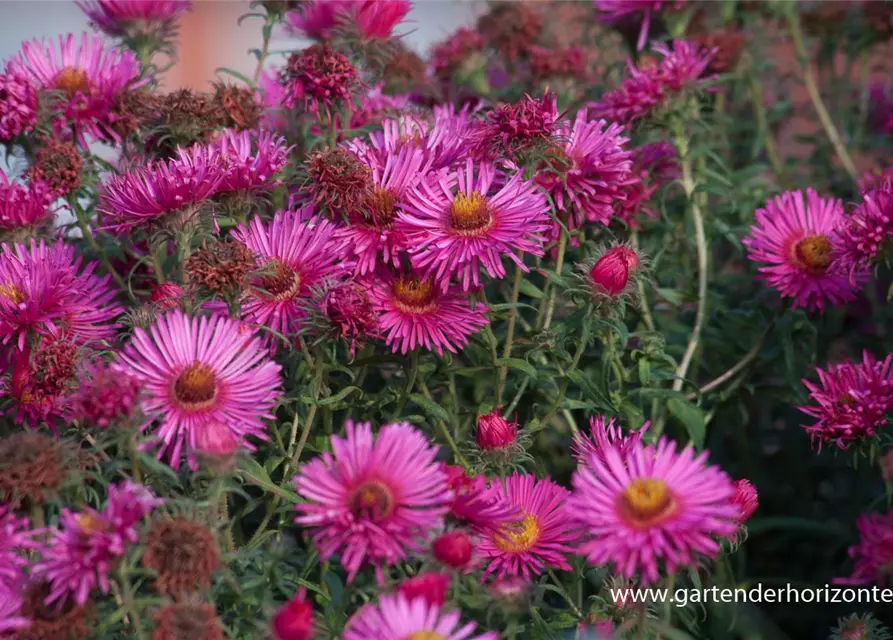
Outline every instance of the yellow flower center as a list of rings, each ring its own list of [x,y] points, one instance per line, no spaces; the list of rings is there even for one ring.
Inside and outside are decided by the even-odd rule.
[[[830,238],[826,235],[816,235],[803,238],[794,244],[792,252],[792,260],[797,267],[813,275],[821,275],[826,272],[832,261],[832,244]]]
[[[639,528],[647,528],[661,523],[676,513],[678,506],[668,487],[662,480],[651,478],[637,478],[620,494],[618,501],[618,509],[620,513],[629,524]]]
[[[365,482],[355,489],[350,499],[351,510],[357,517],[370,519],[375,522],[385,519],[393,512],[395,504],[394,498],[386,484],[374,480]]]
[[[493,220],[489,210],[487,200],[480,192],[474,191],[468,194],[459,193],[451,204],[449,217],[451,229],[460,236],[471,236],[480,235],[487,231],[492,225]]]
[[[496,533],[494,542],[501,551],[512,553],[522,553],[528,551],[535,546],[539,539],[541,531],[536,516],[528,513],[521,522],[505,525]]]
[[[9,282],[8,284],[0,285],[0,297],[3,297],[17,305],[25,302],[26,297],[23,291],[15,285]]]
[[[55,79],[55,87],[66,94],[69,99],[73,98],[78,93],[87,94],[90,88],[89,77],[84,70],[72,67],[66,67],[59,72]]]
[[[284,300],[292,298],[296,296],[300,290],[301,282],[300,274],[288,266],[276,260],[269,262],[265,267],[264,271],[269,274],[262,277],[262,288],[276,300]]]
[[[420,133],[416,132],[414,133],[406,133],[401,135],[398,139],[396,145],[396,150],[398,151],[408,147],[411,148],[424,148],[424,138]]]
[[[98,532],[103,531],[107,529],[107,524],[95,515],[91,513],[82,513],[76,516],[76,522],[77,530],[82,534],[87,535]]]
[[[395,195],[393,191],[376,186],[372,190],[366,200],[366,205],[367,219],[380,228],[390,228],[396,216],[395,205]]]
[[[424,313],[432,311],[436,308],[436,294],[432,280],[422,280],[412,277],[399,277],[394,286],[395,305],[402,311],[408,313]]]
[[[406,636],[405,640],[447,640],[446,636],[436,632],[432,631],[424,630],[420,630],[412,633]]]
[[[191,411],[196,411],[204,409],[212,405],[217,393],[216,376],[213,370],[206,364],[195,362],[184,370],[174,382],[174,395],[184,409]]]

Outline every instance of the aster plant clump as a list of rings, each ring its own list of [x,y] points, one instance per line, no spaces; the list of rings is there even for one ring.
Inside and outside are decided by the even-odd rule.
[[[887,83],[871,70],[893,32],[883,3],[847,3],[847,7],[682,1],[493,2],[438,42],[413,46],[430,28],[430,5],[399,0],[255,0],[240,25],[258,24],[258,45],[242,71],[223,69],[205,87],[176,88],[167,77],[188,12],[205,8],[186,1],[85,0],[77,3],[94,31],[24,40],[0,67],[0,142],[9,161],[0,188],[0,640],[311,640],[638,639],[887,638],[886,612],[864,594],[893,586],[893,431],[893,243],[893,176]],[[755,584],[862,589],[858,605],[810,600],[773,607],[719,596]],[[839,74],[843,59],[863,73]]]

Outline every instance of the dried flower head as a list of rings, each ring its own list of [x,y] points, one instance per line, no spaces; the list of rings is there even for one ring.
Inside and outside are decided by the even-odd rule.
[[[419,55],[398,41],[395,46],[395,50],[384,67],[382,75],[386,87],[390,93],[406,93],[416,89],[425,82],[426,67],[425,63]]]
[[[64,196],[77,190],[81,183],[81,172],[83,165],[83,159],[75,146],[70,142],[50,138],[42,141],[34,156],[33,162],[28,171],[28,178],[32,183],[41,182],[46,183],[56,196]]]
[[[227,297],[240,293],[247,282],[249,276],[257,267],[257,261],[254,252],[244,245],[233,241],[222,241],[204,245],[190,256],[186,264],[186,272],[195,284],[209,292],[222,297]]]
[[[210,586],[212,576],[221,565],[220,553],[213,532],[201,524],[183,517],[178,517],[171,520],[161,520],[156,522],[148,532],[142,558],[143,566],[157,574],[154,583],[156,591],[175,597]]]
[[[240,131],[258,128],[263,113],[263,106],[256,91],[246,87],[223,83],[215,83],[213,101],[225,117],[223,126]]]
[[[543,18],[539,11],[529,3],[519,2],[495,2],[490,11],[478,20],[477,29],[487,40],[490,45],[499,52],[509,61],[514,62],[527,55],[531,48],[535,45],[543,27]]]
[[[297,103],[302,103],[305,110],[318,114],[321,109],[328,114],[332,107],[341,102],[350,100],[354,84],[358,81],[358,73],[346,56],[334,50],[326,43],[313,45],[289,56],[287,65],[281,72],[280,83],[285,89],[283,100],[284,107],[293,108]]]
[[[225,640],[225,636],[214,606],[210,604],[194,602],[183,602],[169,605],[160,610],[155,617],[155,627],[150,640]]]
[[[543,147],[548,144],[555,129],[562,124],[560,115],[557,108],[557,95],[545,92],[540,100],[527,96],[513,104],[501,104],[486,114],[487,118],[476,125],[471,134],[471,138],[481,152],[496,154],[503,153],[512,159],[525,152],[530,152],[538,147]]]
[[[355,153],[337,148],[313,153],[307,162],[307,169],[310,179],[307,187],[317,207],[326,209],[333,218],[358,209],[365,201],[371,184],[372,172],[369,166],[360,161]]]
[[[223,126],[228,116],[221,105],[206,94],[198,93],[190,89],[181,89],[159,97],[155,105],[155,116],[147,125],[147,144],[151,150],[164,157],[171,155],[177,147],[186,147],[197,142],[208,142],[216,130]]]
[[[124,90],[119,94],[110,110],[111,129],[121,138],[125,138],[135,134],[159,117],[159,98],[156,94],[144,88]]]
[[[24,637],[28,640],[82,640],[90,636],[91,630],[88,625],[91,608],[89,604],[79,606],[69,599],[64,602],[49,604],[45,602],[50,593],[50,585],[43,581],[34,581],[27,588],[21,608],[20,615],[28,621]]]
[[[352,358],[358,346],[362,348],[368,337],[376,337],[378,333],[378,318],[369,296],[365,288],[354,281],[349,281],[335,284],[323,294],[318,304],[319,310],[326,320],[334,334],[349,342],[349,352]]]
[[[62,453],[55,439],[37,432],[17,432],[7,436],[0,438],[0,500],[9,503],[14,507],[25,505],[41,505],[45,500],[45,492],[56,490],[64,480],[65,472]]]

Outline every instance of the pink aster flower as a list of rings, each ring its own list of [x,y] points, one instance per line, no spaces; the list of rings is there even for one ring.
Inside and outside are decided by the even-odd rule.
[[[327,43],[313,45],[289,56],[287,66],[281,71],[280,84],[284,87],[283,106],[290,108],[301,102],[305,110],[318,115],[321,107],[327,115],[336,104],[351,100],[353,86],[358,80],[357,71],[347,57],[331,48]]]
[[[405,235],[396,225],[400,212],[404,210],[409,191],[421,178],[421,172],[424,155],[420,149],[407,147],[386,156],[381,164],[373,160],[370,153],[362,150],[364,145],[358,142],[350,146],[359,157],[370,159],[372,185],[365,202],[359,209],[348,213],[349,225],[338,229],[336,237],[345,244],[357,263],[356,271],[359,276],[371,273],[381,264],[399,265],[399,252],[406,249]]]
[[[838,578],[834,582],[840,584],[863,584],[876,583],[880,586],[886,586],[893,577],[893,509],[883,514],[873,513],[862,514],[856,522],[860,537],[859,544],[850,547],[847,552],[854,562],[852,575],[848,578]]]
[[[442,291],[448,290],[452,277],[457,277],[464,291],[480,286],[479,272],[482,265],[491,278],[502,279],[506,273],[502,261],[503,257],[509,258],[524,271],[529,271],[516,252],[520,251],[542,257],[544,237],[551,225],[548,203],[533,181],[524,181],[521,171],[507,178],[490,163],[476,163],[469,158],[464,167],[454,172],[433,174],[414,188],[408,195],[404,209],[398,220],[398,226],[405,234],[413,267],[436,280]]]
[[[628,60],[629,77],[617,88],[604,94],[600,101],[588,105],[591,115],[624,124],[628,124],[651,115],[668,105],[672,99],[686,90],[695,88],[702,82],[702,78],[713,56],[713,51],[703,49],[696,43],[675,40],[670,48],[663,44],[654,45],[653,49],[663,57],[658,63],[652,58],[646,58],[636,67]]]
[[[507,575],[514,577],[522,576],[526,581],[540,574],[546,569],[553,566],[563,570],[571,570],[566,557],[575,550],[571,545],[579,536],[569,525],[570,514],[567,508],[567,502],[570,492],[548,479],[539,480],[533,475],[516,473],[501,480],[502,501],[505,505],[521,510],[519,514],[495,529],[480,530],[481,538],[477,551],[488,564],[482,576],[482,580],[492,573],[501,579]]]
[[[423,597],[418,597],[411,600],[401,593],[382,595],[377,605],[367,604],[349,620],[345,629],[344,640],[388,640],[432,638],[439,640],[499,640],[498,634],[494,632],[473,635],[477,625],[472,622],[462,625],[459,611],[448,612]]]
[[[56,336],[63,331],[79,344],[113,338],[119,325],[110,323],[123,309],[114,301],[115,291],[108,286],[110,276],[97,277],[94,273],[99,263],[91,262],[82,268],[82,258],[75,258],[73,247],[60,242],[52,245],[32,240],[29,248],[23,245],[0,245],[0,343],[7,344],[11,342],[20,350],[24,349],[26,338],[31,331],[44,336]]]
[[[849,275],[843,263],[836,258],[837,234],[844,222],[844,210],[839,200],[821,198],[812,188],[805,191],[786,192],[769,201],[765,207],[755,212],[756,224],[752,226],[750,235],[741,242],[747,246],[750,260],[764,264],[758,268],[763,278],[786,298],[793,298],[793,306],[823,311],[827,302],[836,305],[855,299],[855,293],[867,280],[868,275],[864,268]]]
[[[487,414],[478,416],[477,423],[476,444],[483,451],[504,450],[517,443],[519,423],[511,422],[502,417],[498,409]]]
[[[626,460],[632,449],[640,444],[644,434],[650,426],[650,421],[646,421],[638,430],[631,430],[625,434],[613,416],[606,422],[605,416],[599,415],[590,417],[590,436],[579,434],[574,438],[572,446],[573,454],[579,464],[585,465],[593,456],[602,462],[606,463],[606,450],[613,449],[618,452],[622,460]]]
[[[359,36],[364,39],[382,39],[389,38],[397,25],[404,20],[412,7],[412,3],[408,0],[358,0],[353,3],[353,16]]]
[[[431,606],[440,607],[444,605],[451,580],[449,575],[435,572],[425,572],[415,577],[406,579],[396,586],[396,591],[404,596],[409,601],[419,597],[424,598]]]
[[[116,370],[99,362],[93,362],[85,366],[79,377],[76,391],[67,400],[70,416],[84,425],[106,428],[125,421],[132,417],[135,411],[141,386],[138,380],[132,376]]]
[[[50,208],[53,200],[50,188],[43,182],[32,183],[27,186],[21,183],[9,180],[5,173],[0,173],[0,229],[11,231],[33,227],[49,221],[53,218]]]
[[[571,125],[558,127],[555,132],[556,138],[561,141],[558,147],[550,152],[554,159],[549,170],[540,172],[535,180],[544,188],[549,191],[557,209],[568,214],[568,223],[571,228],[580,228],[584,220],[607,225],[614,213],[616,201],[623,197],[623,188],[634,181],[631,171],[633,163],[631,153],[623,147],[628,141],[619,125],[607,123],[603,120],[590,121],[581,110]]]
[[[862,194],[862,201],[846,218],[839,233],[839,252],[841,260],[848,268],[849,272],[858,278],[869,268],[871,263],[879,258],[884,248],[890,245],[893,238],[893,181],[888,178],[872,189]]]
[[[612,564],[615,572],[630,580],[638,571],[642,584],[647,585],[658,581],[661,563],[670,575],[680,567],[695,567],[699,556],[715,557],[721,548],[713,536],[729,537],[736,532],[739,509],[731,500],[735,493],[730,479],[718,467],[706,466],[707,451],[696,456],[691,446],[677,453],[675,443],[662,437],[656,445],[644,446],[640,441],[631,447],[624,458],[618,448],[610,447],[604,450],[604,460],[590,454],[586,464],[579,466],[573,477],[574,492],[568,503],[568,513],[575,523],[589,535],[578,550],[594,565]]]
[[[258,132],[247,130],[237,133],[227,130],[215,140],[212,147],[222,167],[223,177],[216,190],[218,194],[269,188],[276,186],[275,176],[284,168],[292,147],[288,146],[286,140],[280,135],[267,131]]]
[[[332,29],[343,23],[346,11],[349,5],[349,0],[311,0],[307,2],[303,2],[299,8],[286,14],[286,29],[295,35],[317,40],[328,40],[331,36]]]
[[[21,594],[25,580],[24,571],[29,562],[25,553],[36,547],[33,538],[34,532],[29,529],[28,519],[17,517],[7,505],[0,505],[0,635],[21,628],[28,622],[18,615],[22,600]]]
[[[267,225],[257,216],[247,225],[240,226],[231,233],[234,238],[256,253],[259,267],[264,274],[255,284],[253,290],[245,294],[242,304],[243,318],[253,324],[266,326],[285,336],[292,334],[300,328],[300,322],[307,314],[306,303],[311,297],[312,289],[330,280],[336,280],[345,274],[347,266],[339,261],[344,257],[344,244],[336,238],[336,226],[329,221],[315,216],[307,217],[313,210],[307,208],[297,211],[279,211]]]
[[[78,513],[62,509],[60,529],[54,530],[41,558],[32,569],[32,577],[48,581],[51,589],[46,601],[50,604],[71,597],[78,606],[86,604],[91,591],[98,587],[104,594],[110,590],[109,575],[119,560],[139,538],[137,527],[142,519],[163,501],[155,497],[149,488],[128,481],[115,485],[109,485],[107,506],[100,513],[89,507]]]
[[[8,141],[22,134],[32,131],[37,122],[38,97],[35,89],[26,76],[13,72],[5,74],[0,74],[0,140]]]
[[[184,446],[191,467],[195,466],[194,453],[204,430],[212,429],[230,433],[242,446],[250,450],[254,448],[247,440],[248,435],[266,439],[264,419],[272,419],[272,411],[281,393],[280,366],[272,361],[260,338],[243,329],[242,323],[220,315],[196,318],[175,310],[166,313],[147,331],[138,327],[114,366],[143,385],[141,408],[148,419],[143,425],[144,430],[154,427],[160,445],[159,458],[165,454],[172,467],[177,469]]]
[[[146,80],[140,80],[140,64],[134,54],[127,50],[107,47],[98,35],[84,33],[78,43],[73,33],[59,37],[58,48],[50,41],[34,40],[23,44],[21,53],[7,62],[7,72],[24,76],[37,88],[61,93],[60,115],[72,121],[82,142],[85,133],[97,138],[118,139],[112,128],[111,112],[122,92],[143,85]],[[65,122],[59,121],[58,126],[65,129]]]
[[[671,2],[667,0],[594,0],[595,6],[600,12],[604,20],[609,23],[615,23],[623,21],[633,16],[641,15],[642,24],[637,43],[637,49],[641,52],[647,39],[653,15],[669,8],[677,10],[684,4],[682,0],[675,0]]]
[[[192,2],[188,0],[84,0],[75,2],[96,28],[113,37],[125,37],[141,33],[153,28],[160,28],[162,33],[169,34],[177,18],[185,11],[191,9]]]
[[[472,133],[472,138],[477,149],[487,154],[503,153],[510,158],[516,158],[518,154],[538,144],[547,143],[557,128],[563,125],[562,117],[557,108],[557,95],[544,92],[542,99],[535,99],[527,95],[515,104],[500,104],[486,114],[486,119],[476,123]]]
[[[507,522],[520,519],[520,508],[505,501],[501,487],[496,484],[490,484],[484,475],[468,476],[463,467],[444,464],[444,470],[447,475],[449,485],[454,497],[450,513],[453,518],[473,526],[478,530],[495,530]]]
[[[452,497],[442,468],[435,460],[437,450],[423,434],[407,423],[384,425],[373,438],[371,423],[345,424],[346,437],[332,436],[332,453],[325,452],[318,458],[303,466],[295,480],[298,493],[307,501],[298,505],[297,523],[310,529],[313,540],[325,560],[338,552],[342,564],[348,571],[348,582],[352,582],[363,563],[374,564],[380,583],[383,578],[382,568],[406,559],[408,551],[421,551],[432,531],[441,528]]]
[[[884,360],[878,361],[866,350],[861,363],[846,362],[829,365],[825,370],[817,369],[819,384],[803,380],[815,404],[800,407],[801,411],[817,419],[816,423],[805,428],[820,449],[822,442],[833,443],[844,450],[853,443],[873,438],[879,429],[886,425],[887,415],[893,408],[893,354],[888,354]]]
[[[397,276],[390,274],[383,274],[371,282],[370,295],[374,306],[380,314],[379,325],[388,345],[395,352],[405,354],[422,346],[442,356],[444,349],[453,353],[467,345],[469,337],[487,325],[487,307],[480,303],[472,305],[464,295],[454,290],[440,291],[433,281],[415,274]]]
[[[173,158],[154,162],[111,177],[100,187],[98,209],[106,222],[105,228],[118,233],[124,233],[135,227],[160,222],[173,215],[188,219],[193,216],[199,206],[214,195],[224,177],[223,168],[213,148],[195,144],[187,149],[179,149]]]

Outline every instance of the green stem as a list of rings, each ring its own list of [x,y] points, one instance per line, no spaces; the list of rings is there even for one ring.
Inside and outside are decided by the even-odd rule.
[[[524,392],[529,384],[530,380],[530,376],[525,376],[508,408],[504,411],[503,417],[507,420],[517,406]]]
[[[253,77],[253,82],[256,87],[262,73],[265,61],[268,56],[270,40],[274,24],[271,20],[270,16],[268,14],[263,31],[263,38],[262,47],[256,68]]]
[[[656,325],[652,314],[650,308],[643,278],[636,278],[636,281],[640,299],[640,307],[643,321],[648,329],[653,332],[656,331]],[[633,230],[631,233],[631,243],[634,250],[639,254],[639,236],[637,231]]]
[[[784,166],[782,159],[763,104],[762,89],[749,65],[748,64],[746,75],[753,108],[759,130],[764,132],[764,142],[767,156],[780,185],[787,190],[793,189],[794,185]]]
[[[568,239],[567,232],[562,229],[559,240],[558,248],[558,252],[556,260],[555,273],[560,277],[563,266],[567,243]],[[542,329],[547,330],[551,327],[555,303],[556,291],[554,287],[550,287],[549,295],[545,318]]]
[[[410,356],[410,366],[407,375],[407,380],[406,385],[398,400],[398,403],[391,415],[391,422],[397,421],[408,399],[415,387],[419,371],[419,359],[418,352],[414,350]]]
[[[523,272],[520,265],[516,265],[512,291],[511,306],[507,323],[505,343],[503,353],[503,358],[507,359],[511,357],[516,321],[518,312],[517,308],[520,292],[520,286]],[[501,405],[508,372],[508,365],[503,365],[499,371],[497,387],[497,406]],[[523,254],[519,252],[519,260],[523,260]]]
[[[134,590],[129,578],[126,566],[123,562],[118,574],[122,595],[122,605],[127,616],[133,627],[136,640],[143,640],[145,635],[140,618],[134,604]]]
[[[581,610],[577,606],[573,599],[569,594],[551,567],[546,570],[556,587],[560,595],[563,597],[570,607],[573,613],[578,619],[582,620],[584,616]]]
[[[446,424],[443,420],[438,420],[438,425],[441,431],[456,459],[465,469],[470,470],[471,466],[461,453],[455,441]],[[423,394],[428,400],[434,401],[432,396],[424,380],[420,380],[419,384]]]

